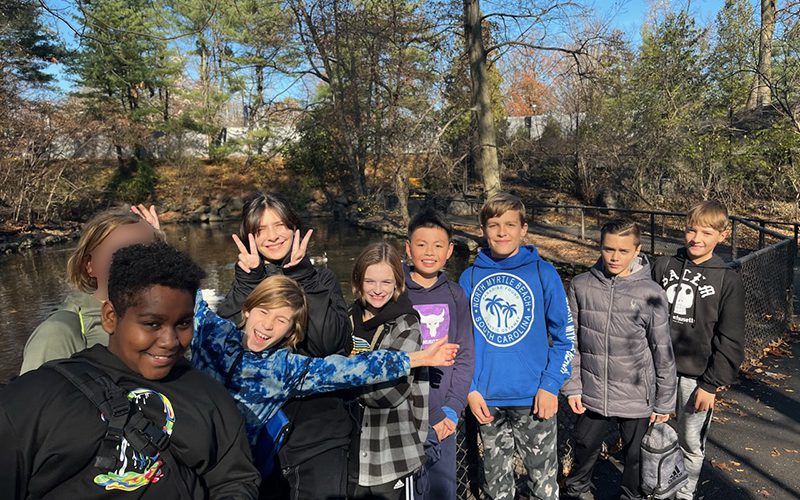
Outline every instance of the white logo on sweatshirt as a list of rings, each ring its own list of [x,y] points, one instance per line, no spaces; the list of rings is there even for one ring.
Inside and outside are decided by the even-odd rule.
[[[715,286],[708,284],[701,285],[701,282],[706,281],[707,277],[701,272],[691,269],[684,269],[680,275],[674,270],[670,269],[666,275],[662,277],[662,287],[665,288],[668,300],[671,305],[672,317],[674,321],[681,323],[695,323],[694,315],[688,312],[693,308],[698,297],[705,298],[716,294]]]
[[[522,340],[531,329],[534,317],[534,299],[533,294],[528,284],[512,274],[504,273],[496,273],[483,278],[475,287],[472,293],[470,304],[474,326],[483,336],[489,344],[499,347],[507,347],[515,344]]]

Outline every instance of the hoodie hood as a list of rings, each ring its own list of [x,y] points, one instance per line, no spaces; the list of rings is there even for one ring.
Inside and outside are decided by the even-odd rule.
[[[487,248],[481,249],[475,261],[474,266],[478,268],[500,270],[513,270],[530,264],[541,259],[535,246],[531,245],[524,245],[519,248],[518,254],[509,257],[501,258],[496,258],[492,257],[491,250]]]

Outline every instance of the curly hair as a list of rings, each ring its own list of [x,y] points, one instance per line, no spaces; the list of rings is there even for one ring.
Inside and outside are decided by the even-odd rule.
[[[155,285],[159,285],[180,290],[184,290],[194,296],[205,273],[188,255],[163,242],[157,242],[149,245],[138,244],[122,248],[113,254],[108,285],[108,297],[118,316],[123,316],[128,307],[137,305],[143,291]]]

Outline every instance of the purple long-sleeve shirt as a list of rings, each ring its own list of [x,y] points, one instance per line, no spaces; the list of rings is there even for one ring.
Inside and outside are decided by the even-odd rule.
[[[450,408],[459,416],[467,404],[467,397],[472,380],[475,361],[474,343],[469,305],[463,290],[457,283],[450,281],[444,273],[440,272],[438,279],[431,287],[425,288],[413,281],[410,276],[410,269],[405,267],[405,280],[408,295],[414,307],[420,313],[420,326],[423,339],[423,348],[446,335],[449,342],[460,344],[454,366],[430,368],[429,422],[432,426],[447,417],[444,408]]]

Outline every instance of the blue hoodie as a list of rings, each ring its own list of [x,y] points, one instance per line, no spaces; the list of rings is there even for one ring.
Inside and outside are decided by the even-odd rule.
[[[501,259],[494,259],[488,249],[481,249],[472,267],[466,268],[458,282],[468,295],[473,323],[476,361],[471,391],[478,391],[484,398],[488,406],[508,407],[531,406],[539,387],[555,395],[571,374],[571,361],[574,354],[575,332],[563,284],[553,265],[541,259],[534,246],[522,246],[516,255]],[[548,335],[553,339],[549,347]]]

